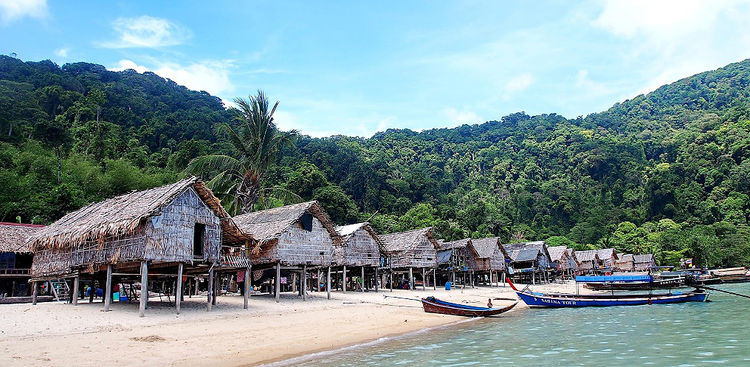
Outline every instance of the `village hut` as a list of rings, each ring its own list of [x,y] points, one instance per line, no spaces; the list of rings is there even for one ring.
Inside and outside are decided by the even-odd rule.
[[[575,251],[574,253],[579,263],[579,272],[582,273],[596,272],[600,267],[602,263],[599,258],[597,250],[585,250],[583,251]]]
[[[30,296],[30,288],[28,284],[33,257],[33,253],[27,241],[30,236],[45,226],[42,225],[0,222],[0,303],[5,302],[1,299],[11,297],[26,297]]]
[[[383,235],[381,237],[384,244],[384,253],[390,273],[391,279],[389,283],[393,287],[393,275],[398,274],[405,275],[408,271],[408,279],[404,280],[410,289],[414,289],[414,283],[413,268],[422,269],[422,285],[425,290],[427,281],[426,276],[426,270],[432,270],[433,274],[433,288],[435,288],[438,243],[434,238],[430,227],[408,231]]]
[[[615,264],[618,259],[616,251],[612,248],[601,249],[597,250],[597,254],[602,264],[605,269],[609,269],[610,271],[615,268]]]
[[[107,284],[104,299],[106,311],[111,305],[112,273],[116,272],[119,279],[141,277],[140,311],[143,316],[146,305],[149,286],[148,275],[149,269],[159,269],[159,274],[175,274],[176,293],[181,295],[183,273],[198,274],[208,273],[209,308],[215,302],[216,286],[214,271],[219,265],[221,244],[241,244],[248,240],[247,236],[239,230],[219,201],[201,180],[191,177],[172,184],[146,190],[134,192],[89,205],[66,215],[57,221],[33,234],[28,241],[35,255],[31,271],[34,281],[74,277],[73,297],[72,302],[77,303],[79,275],[86,274]],[[176,297],[176,308],[179,313],[181,297]],[[32,293],[36,293],[36,285],[32,285]]]
[[[617,261],[615,263],[615,270],[621,272],[630,272],[634,271],[634,256],[631,254],[619,253]]]
[[[307,296],[308,280],[307,275],[308,267],[312,270],[317,270],[318,275],[323,268],[330,274],[330,267],[336,264],[334,260],[334,246],[340,245],[341,241],[333,223],[317,201],[307,202],[243,214],[233,218],[235,222],[241,230],[255,240],[251,253],[251,261],[256,274],[251,281],[264,278],[265,271],[275,268],[273,291],[278,302],[280,296],[282,279],[281,274],[283,266],[286,274],[299,279],[289,282],[293,291],[298,290],[304,300]],[[327,276],[326,287],[330,295],[330,275]],[[320,275],[314,288],[319,289],[321,277]]]
[[[498,272],[502,272],[506,269],[505,262],[507,255],[502,245],[499,237],[488,237],[490,238],[473,239],[469,242],[468,247],[471,251],[471,256],[469,258],[469,268],[472,272],[472,282],[475,274],[486,275],[486,279],[490,285],[498,282]]]
[[[533,242],[515,243],[502,245],[510,258],[510,265],[512,269],[512,275],[517,281],[528,280],[535,284],[538,276],[541,279],[548,279],[551,261],[547,246],[544,241],[535,241]]]
[[[580,263],[578,259],[574,250],[570,248],[566,248],[566,252],[568,256],[567,259],[567,269],[569,270],[571,274],[576,274],[579,270]]]
[[[561,273],[564,273],[567,268],[568,264],[568,248],[565,246],[554,246],[552,247],[548,247],[552,268]]]
[[[360,267],[361,271],[362,287],[366,289],[370,288],[370,280],[376,292],[378,289],[379,269],[381,260],[381,254],[382,242],[377,234],[370,224],[366,222],[336,227],[336,231],[341,239],[341,245],[335,247],[334,254],[337,263],[343,266]],[[369,270],[371,277],[368,279],[366,270]]]
[[[470,251],[468,247],[471,240],[467,238],[462,240],[449,241],[438,240],[438,245],[437,258],[439,275],[448,281],[455,285],[457,279],[456,274],[457,272],[462,274],[465,281],[466,276],[465,272],[469,270],[468,265]]]
[[[649,271],[650,268],[657,266],[655,259],[653,254],[643,254],[639,255],[634,255],[634,271]]]

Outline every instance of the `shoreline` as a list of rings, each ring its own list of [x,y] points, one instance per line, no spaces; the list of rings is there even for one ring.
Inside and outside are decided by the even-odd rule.
[[[137,304],[113,304],[112,312],[100,312],[102,303],[72,305],[57,303],[0,305],[0,349],[4,366],[57,365],[97,366],[115,362],[131,364],[169,366],[284,366],[358,348],[375,347],[388,341],[476,320],[444,315],[425,313],[417,301],[382,297],[389,295],[415,299],[430,295],[453,302],[484,304],[489,297],[516,297],[509,287],[479,287],[447,291],[443,289],[431,290],[331,293],[331,300],[326,299],[325,294],[311,293],[306,302],[291,293],[282,294],[281,302],[277,304],[271,296],[252,296],[248,310],[242,310],[242,296],[221,296],[211,312],[206,312],[204,297],[185,298],[182,314],[176,315],[173,307],[152,297],[145,318],[138,317]],[[569,284],[535,285],[535,289],[560,291],[571,288]],[[520,303],[511,313],[526,307]],[[497,301],[498,305],[511,301]]]

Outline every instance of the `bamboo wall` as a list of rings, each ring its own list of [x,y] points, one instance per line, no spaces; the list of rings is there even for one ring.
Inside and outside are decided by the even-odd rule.
[[[292,266],[299,265],[320,265],[327,266],[333,264],[333,241],[330,233],[317,218],[312,217],[312,231],[306,231],[298,221],[287,228],[279,237],[276,243],[262,246],[259,254],[252,257],[252,264],[271,264],[280,261],[282,265]]]

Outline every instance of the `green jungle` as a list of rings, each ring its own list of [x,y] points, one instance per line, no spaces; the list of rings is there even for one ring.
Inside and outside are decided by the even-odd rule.
[[[308,200],[319,200],[336,224],[370,221],[381,234],[433,225],[439,239],[498,236],[505,242],[546,239],[550,245],[564,244],[578,249],[612,247],[623,252],[654,253],[661,265],[676,265],[681,258],[692,257],[699,266],[750,265],[750,59],[692,76],[585,117],[569,118],[554,114],[530,116],[522,111],[480,124],[426,130],[390,129],[368,138],[340,136],[313,138],[293,132],[277,132],[271,147],[250,143],[241,118],[257,106],[253,90],[248,104],[226,110],[218,97],[190,90],[153,73],[113,72],[100,65],[76,62],[59,66],[50,61],[27,62],[8,56],[0,58],[0,220],[47,224],[84,205],[127,192],[159,186],[198,172],[214,189],[232,214],[248,210],[232,198],[231,176],[222,167],[249,163],[255,170],[250,211]]]

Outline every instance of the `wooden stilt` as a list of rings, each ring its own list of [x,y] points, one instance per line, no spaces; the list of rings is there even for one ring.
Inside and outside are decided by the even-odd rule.
[[[178,267],[176,289],[175,299],[176,313],[180,315],[182,297],[183,277],[183,267],[184,267],[183,263],[178,263]]]
[[[327,295],[327,299],[330,299],[330,295],[331,279],[331,268],[332,267],[328,266],[327,273],[326,287]]]
[[[342,289],[343,293],[346,293],[347,289],[346,274],[347,272],[345,264],[343,267],[342,280]]]
[[[217,297],[219,292],[219,287],[221,275],[219,272],[219,274],[215,274],[214,278],[213,289],[212,297],[211,301],[212,305],[216,305],[217,301]]]
[[[436,278],[436,269],[434,268],[432,269],[433,277],[433,290],[436,290],[437,279]]]
[[[33,281],[32,284],[32,305],[36,305],[37,304],[38,292],[38,283],[35,281]]]
[[[390,292],[393,292],[393,272],[391,262],[389,258],[389,275],[388,273],[389,281],[389,286]]]
[[[297,274],[293,272],[292,277],[292,283],[291,281],[292,287],[292,291],[293,293],[298,292],[297,282],[298,282]],[[301,292],[297,293],[301,296]]]
[[[280,283],[281,273],[280,262],[277,262],[276,267],[275,288],[275,300],[278,304],[280,297]]]
[[[414,290],[414,283],[413,272],[413,268],[410,267],[409,270],[409,286],[410,290]]]
[[[244,292],[243,309],[248,309],[249,303],[249,295],[251,284],[251,265],[247,265],[246,270],[245,268],[244,287]]]
[[[307,300],[307,293],[306,289],[307,279],[307,264],[303,265],[303,269],[301,279],[301,288],[303,302]]]
[[[379,274],[379,266],[376,266],[375,269],[374,288],[374,289],[377,294],[378,290],[378,282],[380,281]]]
[[[148,266],[146,260],[141,263],[141,293],[139,305],[139,316],[144,318],[145,314],[145,310],[147,306],[148,294]]]
[[[73,282],[73,294],[72,303],[74,306],[78,304],[79,293],[80,281],[80,275],[76,275]]]
[[[422,282],[423,284],[422,289],[423,291],[426,290],[426,269],[424,268],[422,268]]]
[[[104,306],[104,311],[106,312],[110,311],[110,309],[112,298],[112,265],[108,263],[107,267],[106,280]]]
[[[212,305],[212,301],[214,282],[214,269],[212,265],[209,270],[209,273],[207,285],[207,311],[211,312]]]
[[[361,280],[360,278],[361,284],[361,290],[363,293],[366,287],[365,284],[365,275],[364,266],[362,266],[361,269]]]

